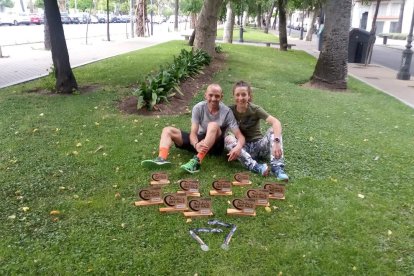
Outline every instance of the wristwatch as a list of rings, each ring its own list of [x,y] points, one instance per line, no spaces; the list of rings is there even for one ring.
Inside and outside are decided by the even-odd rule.
[[[275,139],[274,137],[274,142],[276,143],[280,143],[280,138],[276,137]]]

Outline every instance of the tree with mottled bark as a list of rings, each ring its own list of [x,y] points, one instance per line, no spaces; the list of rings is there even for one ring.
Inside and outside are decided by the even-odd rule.
[[[217,30],[217,25],[218,13],[222,4],[223,0],[205,0],[201,11],[199,17],[196,28],[194,46],[197,49],[201,49],[205,51],[212,56],[214,56],[215,50],[215,42]]]
[[[45,12],[49,27],[51,47],[52,57],[54,67],[54,71],[56,79],[55,88],[57,92],[64,93],[72,93],[78,89],[78,86],[74,75],[71,68],[70,63],[69,56],[64,33],[57,1],[53,0],[45,0]]]
[[[146,28],[146,1],[144,0],[137,0],[136,11],[135,9],[136,19],[136,28],[135,32],[138,37],[143,37],[145,36]]]
[[[232,43],[233,39],[233,31],[235,20],[235,16],[233,11],[232,6],[230,1],[228,1],[226,5],[226,20],[224,26],[223,38],[223,42],[228,43]]]
[[[273,12],[276,5],[276,1],[272,1],[269,9],[267,13],[265,23],[266,23],[264,29],[264,33],[268,33],[270,27],[272,15],[273,15]]]
[[[329,0],[326,2],[323,44],[310,84],[313,86],[330,89],[339,90],[347,88],[347,64],[348,54],[349,32],[350,21],[352,4],[352,0]]]
[[[277,0],[279,15],[279,34],[280,50],[283,51],[287,51],[288,41],[287,43],[286,16],[286,10],[287,0]]]
[[[48,22],[46,16],[44,19],[44,44],[45,50],[51,50],[51,46],[50,35]]]
[[[203,3],[203,1],[201,0],[181,0],[180,2],[180,6],[181,10],[185,13],[189,13],[190,17],[190,29],[195,29],[195,28],[197,21],[197,15],[201,10]]]
[[[312,41],[313,34],[315,33],[315,25],[317,17],[319,13],[319,7],[315,7],[312,12],[312,18],[310,26],[308,26],[308,30],[305,39],[307,41]]]

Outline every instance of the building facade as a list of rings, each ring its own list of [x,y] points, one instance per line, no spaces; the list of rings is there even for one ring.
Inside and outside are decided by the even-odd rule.
[[[408,34],[410,27],[413,14],[414,4],[414,0],[382,0],[378,12],[376,23],[377,29],[376,33],[401,33]],[[352,28],[361,28],[370,31],[372,27],[372,21],[376,7],[376,1],[372,1],[369,5],[362,4],[361,1],[354,1],[352,11],[351,24]]]

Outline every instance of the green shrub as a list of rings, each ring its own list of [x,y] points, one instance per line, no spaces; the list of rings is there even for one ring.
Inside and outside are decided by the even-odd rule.
[[[175,91],[182,94],[179,85],[180,81],[188,77],[191,77],[202,72],[201,70],[203,66],[208,65],[211,61],[211,57],[205,52],[199,49],[188,51],[182,49],[179,56],[174,58],[173,63],[165,68],[161,67],[158,73],[153,76],[149,74],[140,85],[133,93],[138,98],[137,109],[140,109],[144,107],[152,111],[155,105],[161,102],[168,102],[168,98],[175,95]]]

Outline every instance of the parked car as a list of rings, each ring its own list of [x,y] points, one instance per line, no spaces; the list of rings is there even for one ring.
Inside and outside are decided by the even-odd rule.
[[[62,24],[71,24],[72,22],[72,21],[68,14],[66,13],[61,13],[61,20]]]
[[[14,18],[14,25],[20,25],[22,24],[29,25],[31,24],[31,20],[29,15],[26,13],[17,13]]]
[[[107,15],[105,14],[96,14],[97,19],[98,17],[98,22],[101,23],[106,23],[107,17]]]
[[[80,17],[79,19],[78,15],[74,14],[70,14],[69,16],[72,24],[80,24],[81,22]]]
[[[98,17],[94,15],[90,15],[89,20],[91,21],[88,23],[94,23],[92,24],[99,23],[99,21]]]
[[[30,16],[30,20],[31,24],[34,24],[39,25],[44,23],[43,15],[35,14],[34,13],[29,15]]]
[[[0,25],[14,25],[14,18],[11,14],[7,13],[0,13]]]

